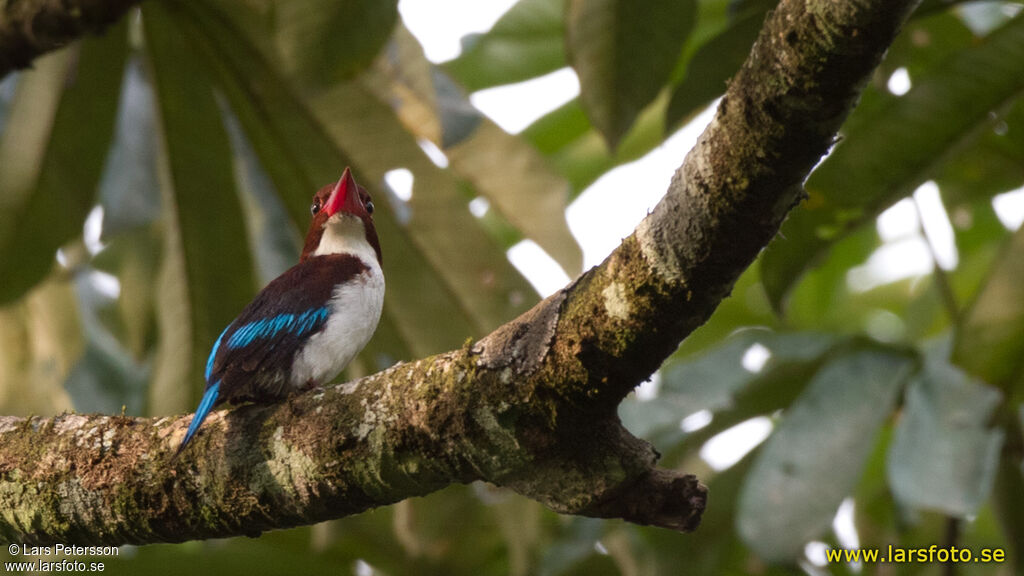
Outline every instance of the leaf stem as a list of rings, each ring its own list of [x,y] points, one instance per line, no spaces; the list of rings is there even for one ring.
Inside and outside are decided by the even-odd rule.
[[[934,241],[924,224],[924,214],[918,200],[915,196],[910,196],[918,217],[918,226],[920,234],[924,239],[933,263],[933,277],[946,311],[955,330],[960,325],[960,313],[958,304],[947,273],[939,264]]]

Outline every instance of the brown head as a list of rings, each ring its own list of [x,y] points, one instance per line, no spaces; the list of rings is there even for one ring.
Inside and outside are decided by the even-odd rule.
[[[336,184],[323,187],[314,195],[311,210],[313,217],[300,258],[300,262],[320,254],[338,253],[346,243],[338,241],[348,231],[354,231],[358,235],[359,222],[366,241],[375,252],[378,264],[382,264],[382,257],[379,242],[372,217],[374,206],[367,190],[356,183],[347,167],[342,176]]]

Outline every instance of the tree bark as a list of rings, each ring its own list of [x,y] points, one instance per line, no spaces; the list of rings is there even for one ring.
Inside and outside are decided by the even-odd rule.
[[[29,67],[35,58],[47,52],[58,49],[87,34],[102,34],[109,25],[117,21],[132,7],[139,4],[142,0],[0,0],[0,79],[13,71]]]
[[[917,0],[783,0],[768,20],[746,63],[730,84],[713,120],[676,174],[663,201],[602,264],[488,336],[461,349],[395,367],[353,382],[314,390],[273,406],[249,406],[214,412],[190,449],[177,459],[170,457],[188,425],[188,416],[155,419],[67,414],[52,418],[0,418],[0,538],[13,542],[103,544],[146,543],[250,534],[336,518],[434,491],[451,483],[481,480],[511,488],[562,513],[611,518],[687,531],[698,527],[707,492],[692,475],[656,468],[656,450],[621,427],[615,409],[624,396],[653,373],[684,337],[703,324],[803,196],[802,181],[832,143],[838,129]]]

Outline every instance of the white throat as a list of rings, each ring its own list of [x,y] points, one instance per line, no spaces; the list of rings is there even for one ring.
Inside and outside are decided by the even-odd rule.
[[[346,214],[341,214],[333,217],[326,222],[324,232],[319,244],[313,254],[317,255],[350,254],[357,257],[367,265],[373,267],[379,266],[375,250],[366,239],[365,226],[360,218]]]

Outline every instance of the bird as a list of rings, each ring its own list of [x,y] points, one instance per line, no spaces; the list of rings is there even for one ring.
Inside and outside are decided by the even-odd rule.
[[[296,392],[327,383],[339,374],[370,340],[381,317],[385,288],[380,244],[372,217],[374,206],[369,193],[355,182],[350,169],[346,168],[337,184],[324,186],[314,195],[311,207],[312,219],[298,263],[270,282],[222,332],[213,345],[205,367],[205,391],[175,456],[181,453],[194,437],[213,408],[224,403],[237,404],[247,402],[270,404]]]

